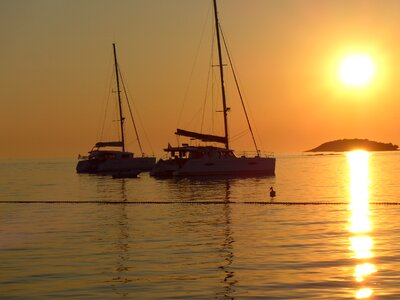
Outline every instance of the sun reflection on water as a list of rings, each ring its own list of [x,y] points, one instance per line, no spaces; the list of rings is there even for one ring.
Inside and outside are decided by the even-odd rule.
[[[375,265],[368,261],[374,257],[372,250],[373,248],[373,240],[369,235],[372,229],[370,218],[369,205],[369,153],[365,151],[354,151],[347,153],[349,167],[350,195],[350,204],[349,209],[351,213],[349,220],[349,230],[352,235],[350,238],[350,250],[353,251],[353,257],[356,261],[356,264],[353,276],[359,284],[367,284],[365,281],[369,275],[377,271]],[[365,299],[370,298],[373,294],[373,290],[365,285],[360,287],[355,294],[356,299]]]
[[[373,293],[372,289],[368,288],[363,288],[358,291],[357,291],[356,295],[356,299],[366,299],[370,297]]]

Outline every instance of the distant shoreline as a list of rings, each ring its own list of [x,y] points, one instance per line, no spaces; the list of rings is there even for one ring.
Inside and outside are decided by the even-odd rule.
[[[354,138],[356,139],[345,139],[332,141],[324,143],[317,147],[304,152],[343,152],[356,150],[375,151],[397,151],[400,146],[390,143],[385,143],[373,141],[366,139],[360,139]]]

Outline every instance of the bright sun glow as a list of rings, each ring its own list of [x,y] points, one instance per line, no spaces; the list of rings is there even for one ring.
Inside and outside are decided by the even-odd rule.
[[[352,54],[345,57],[342,61],[340,67],[339,73],[340,79],[342,83],[348,86],[355,87],[363,87],[368,85],[372,80],[375,74],[375,66],[373,61],[369,55],[365,54]]]

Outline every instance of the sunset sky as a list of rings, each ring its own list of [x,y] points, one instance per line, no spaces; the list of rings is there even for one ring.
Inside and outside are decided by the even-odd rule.
[[[211,0],[84,0],[80,1],[60,0],[0,0],[0,35],[2,42],[0,49],[1,64],[0,71],[1,94],[0,127],[0,158],[37,157],[75,157],[88,151],[97,140],[112,75],[112,43],[116,43],[119,61],[128,89],[152,147],[143,141],[145,151],[160,156],[167,143],[176,144],[175,129],[179,126],[192,130],[198,129],[191,122],[205,98],[205,79],[207,75],[212,29]],[[262,150],[278,153],[305,151],[327,141],[344,138],[362,138],[399,144],[400,80],[400,1],[264,0],[219,0],[219,15],[252,118]],[[345,57],[354,53],[368,55],[375,66],[370,83],[356,87],[347,85],[340,78],[340,67]],[[228,99],[232,112],[230,116],[230,132],[233,137],[245,130],[241,121],[240,104],[232,97]],[[252,143],[247,137],[231,141],[234,150],[252,150]],[[128,149],[138,152],[132,141]],[[234,89],[228,87],[228,96],[234,95]],[[227,77],[227,85],[233,82]],[[221,109],[218,103],[214,110]]]

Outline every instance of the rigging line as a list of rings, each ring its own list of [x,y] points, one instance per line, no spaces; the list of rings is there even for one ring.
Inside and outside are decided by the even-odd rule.
[[[153,154],[154,152],[154,151],[151,143],[146,131],[143,120],[142,120],[141,116],[138,112],[138,109],[136,109],[136,114],[138,118],[138,120],[142,130],[142,132],[149,147],[152,152]],[[135,104],[133,102],[133,107],[136,108]]]
[[[100,142],[103,138],[105,123],[106,123],[107,113],[108,107],[110,100],[112,92],[113,78],[114,73],[113,68],[110,63],[109,68],[111,71],[108,72],[111,73],[108,80],[107,91],[107,96],[106,103],[102,120],[102,125],[100,131],[100,136],[98,133],[98,139]]]
[[[240,134],[242,135],[237,135],[231,140],[234,141],[238,141],[239,140],[247,134],[247,132],[244,133]]]
[[[262,148],[264,152],[265,150],[265,148],[263,142],[261,138],[261,136],[257,127],[255,127],[255,132],[258,140],[261,145],[261,150]],[[254,118],[253,119],[254,121]]]
[[[221,128],[217,126],[224,123],[223,117],[224,119],[223,114],[215,114],[215,112],[223,112],[221,107],[219,107],[220,103],[219,101],[216,101],[216,99],[221,93],[221,86],[219,83],[220,77],[218,73],[219,72],[214,72],[214,68],[213,67],[212,78],[213,84],[212,93],[213,91],[212,98],[213,102],[211,110],[212,122],[212,131],[214,132],[219,128]]]
[[[217,103],[215,95],[219,95],[220,93],[220,85],[215,83],[219,82],[213,78],[217,77],[214,71],[214,68],[212,64],[211,69],[211,83],[212,81],[211,88],[211,100],[212,104],[211,105],[211,128],[212,132],[215,132],[216,117],[218,118],[215,113],[216,110],[217,112]],[[216,39],[215,28],[216,27],[212,26],[212,48],[215,48]],[[218,90],[216,93],[215,88],[215,84],[216,85]],[[213,49],[212,53],[214,54],[215,51]],[[212,60],[213,62],[213,58],[212,56]]]
[[[142,156],[144,156],[144,153],[141,144],[135,121],[133,115],[133,114],[130,103],[127,93],[124,80],[122,74],[120,67],[118,69],[121,80],[124,93],[130,114],[131,120],[133,124],[137,140]]]
[[[115,132],[117,132],[118,140],[122,140],[121,130],[117,130],[120,128],[119,124],[117,124],[117,122],[119,123],[120,122],[119,113],[119,108],[118,101],[116,101],[114,105],[116,106],[114,108],[115,120],[112,121],[115,123]],[[119,92],[114,92],[117,93]]]
[[[100,131],[99,138],[100,142],[103,138],[105,125],[107,116],[107,112],[110,99],[111,97],[109,92],[109,94],[107,98],[104,112],[104,113],[102,121],[102,125]]]
[[[184,109],[184,107],[187,101],[190,87],[190,83],[192,82],[192,78],[194,73],[195,66],[196,66],[200,51],[200,47],[202,43],[208,18],[206,17],[203,26],[200,38],[195,57],[191,70],[189,77],[187,86],[184,95],[183,103],[180,111],[178,117],[177,127],[179,127]],[[210,5],[207,14],[207,16],[210,14],[211,8],[211,3]]]
[[[113,49],[114,59],[116,78],[117,96],[118,100],[119,116],[119,124],[121,135],[122,151],[125,152],[125,143],[124,124],[124,120],[122,107],[121,98],[121,93],[119,81],[119,72],[117,58],[116,45],[112,43]]]
[[[186,122],[186,126],[184,127],[191,128],[192,126],[192,124],[194,124],[193,126],[194,128],[197,123],[198,125],[198,118],[201,113],[202,113],[203,109],[201,106],[196,110],[196,111],[194,115],[190,120],[191,121]]]
[[[140,114],[137,114],[143,133],[144,136],[148,146],[149,146],[150,149],[154,156],[154,149],[148,136],[147,132],[145,128],[144,123],[141,118]]]
[[[144,124],[144,123],[141,118],[141,116],[139,112],[140,111],[135,104],[136,103],[132,101],[133,110],[135,110],[136,114],[137,120],[139,124],[146,141],[152,153],[154,153],[154,151],[151,143],[149,138],[148,137]],[[127,98],[127,100],[129,95],[129,100],[133,98],[128,89],[125,89],[126,93],[128,94]],[[119,66],[120,73],[121,71],[122,72],[121,68]],[[121,72],[121,77],[122,77],[122,73]]]
[[[251,133],[252,138],[258,157],[260,152],[258,148],[253,132],[249,119],[247,112],[239,85],[234,66],[231,57],[230,53],[228,49],[224,33],[223,32],[221,25],[219,23],[219,28],[221,32],[222,37],[229,62],[231,66],[237,90],[238,91],[241,102],[246,118],[249,129]]]
[[[232,141],[234,141],[238,140],[242,137],[246,135],[248,133],[248,129],[245,130],[236,134],[232,137]]]
[[[207,77],[207,83],[204,100],[202,117],[200,131],[201,132],[203,131],[203,127],[205,116],[206,105],[207,99],[208,89],[209,91],[210,76],[212,79],[212,71],[213,67],[212,66],[212,62],[214,46],[214,39],[212,39],[212,44],[209,61],[210,65]],[[211,35],[214,36],[214,34]]]

